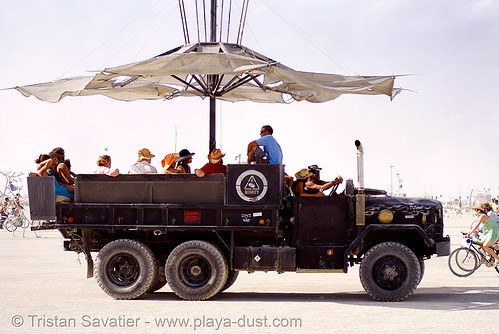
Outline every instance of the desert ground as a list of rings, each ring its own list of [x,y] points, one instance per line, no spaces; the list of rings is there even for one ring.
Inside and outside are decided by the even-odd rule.
[[[385,303],[375,301],[364,292],[358,276],[358,266],[352,267],[347,274],[248,273],[242,272],[232,287],[208,301],[194,302],[181,300],[166,286],[154,294],[148,294],[136,300],[114,300],[104,293],[93,278],[86,280],[86,266],[84,256],[71,252],[64,252],[62,248],[63,237],[55,230],[37,232],[17,230],[14,234],[2,229],[0,233],[0,267],[2,280],[0,284],[0,333],[241,333],[435,333],[439,332],[464,333],[488,327],[493,333],[499,309],[499,274],[492,268],[482,267],[470,277],[462,278],[453,275],[448,268],[447,257],[434,257],[427,261],[424,278],[414,294],[402,302]],[[445,215],[445,233],[452,237],[452,249],[459,247],[461,240],[460,231],[466,231],[474,219],[470,212],[459,214],[453,211]]]

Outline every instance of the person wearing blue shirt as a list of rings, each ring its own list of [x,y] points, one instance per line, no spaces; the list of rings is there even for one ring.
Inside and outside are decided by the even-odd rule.
[[[257,164],[282,164],[283,156],[282,151],[280,146],[273,136],[273,128],[269,125],[264,125],[261,129],[260,134],[261,138],[258,139],[249,143],[247,151],[248,155],[248,163],[254,162]],[[263,152],[260,148],[261,145],[263,148]]]

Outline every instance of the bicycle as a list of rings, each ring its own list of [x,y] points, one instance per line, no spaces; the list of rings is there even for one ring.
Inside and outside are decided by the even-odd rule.
[[[494,266],[495,259],[489,254],[482,250],[482,242],[479,240],[474,238],[470,238],[468,234],[462,231],[463,236],[462,247],[455,249],[450,255],[448,259],[448,264],[452,273],[460,277],[466,277],[472,274],[483,264],[488,267],[494,267],[499,274],[499,266],[495,267]],[[499,244],[495,243],[492,248],[499,256]]]
[[[21,228],[25,229],[29,227],[30,223],[30,222],[24,215],[24,213],[20,213],[18,216],[12,214],[8,216],[6,220],[3,223],[4,228],[8,231],[10,232],[14,232],[17,228]]]

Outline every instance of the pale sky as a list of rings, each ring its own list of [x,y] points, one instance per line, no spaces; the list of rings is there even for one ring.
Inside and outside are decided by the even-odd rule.
[[[320,104],[303,102],[286,105],[217,102],[217,146],[227,153],[224,163],[236,163],[236,155],[245,154],[247,144],[258,137],[261,125],[270,124],[283,150],[287,174],[291,175],[310,164],[317,164],[323,168],[323,179],[332,179],[337,175],[357,181],[355,139],[362,140],[365,152],[365,186],[373,188],[396,189],[399,177],[402,181],[402,192],[410,196],[430,195],[447,197],[468,196],[471,191],[489,189],[493,197],[499,194],[497,141],[499,137],[498,86],[494,78],[499,76],[499,1],[487,0],[378,0],[251,0],[242,44],[296,70],[351,75],[411,75],[397,78],[395,85],[406,89],[392,101],[386,96],[342,96],[336,100]],[[0,91],[0,171],[30,172],[36,169],[34,159],[58,146],[64,147],[76,173],[92,173],[99,154],[111,154],[114,166],[124,173],[136,161],[139,148],[148,147],[156,156],[152,162],[160,170],[160,160],[168,153],[186,148],[196,153],[192,165],[196,169],[206,163],[208,151],[208,101],[197,98],[182,98],[164,101],[122,102],[103,97],[69,97],[56,104],[25,97],[15,90]],[[184,44],[176,0],[108,1],[0,0],[0,88],[46,82],[65,77],[88,75],[93,71],[149,58]],[[191,0],[185,0],[192,42],[198,40]],[[233,27],[240,18],[233,13]],[[236,9],[241,0],[233,0]],[[228,42],[236,42],[234,33]]]

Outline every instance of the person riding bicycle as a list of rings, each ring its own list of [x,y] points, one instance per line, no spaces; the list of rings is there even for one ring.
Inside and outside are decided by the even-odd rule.
[[[479,214],[479,218],[477,222],[473,224],[468,234],[470,235],[474,233],[478,228],[481,224],[483,228],[484,236],[482,248],[488,253],[495,259],[494,267],[497,267],[499,264],[499,257],[491,247],[495,243],[499,240],[499,222],[492,218],[487,215],[489,211],[493,211],[489,203],[482,203],[481,204],[473,205],[472,208],[475,212]]]

